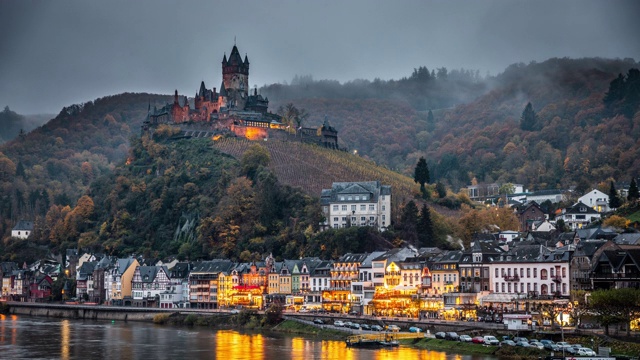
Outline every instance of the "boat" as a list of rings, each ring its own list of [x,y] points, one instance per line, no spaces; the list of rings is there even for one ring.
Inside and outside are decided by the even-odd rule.
[[[382,340],[378,340],[360,339],[356,341],[350,341],[348,338],[346,341],[346,345],[349,347],[373,348],[390,347],[399,347],[399,342],[395,340],[388,341]]]

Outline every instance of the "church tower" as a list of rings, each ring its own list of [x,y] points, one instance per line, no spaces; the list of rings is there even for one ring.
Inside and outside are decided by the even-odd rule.
[[[246,55],[244,61],[243,61],[236,45],[235,44],[228,59],[227,60],[226,53],[222,62],[223,84],[227,94],[227,107],[238,110],[244,110],[248,96],[249,84],[248,80],[249,74],[249,62]]]

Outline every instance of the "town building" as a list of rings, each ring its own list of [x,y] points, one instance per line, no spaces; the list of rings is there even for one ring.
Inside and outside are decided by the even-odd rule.
[[[11,238],[12,237],[20,239],[27,239],[29,236],[33,231],[34,225],[33,221],[21,220],[12,228],[11,234]]]
[[[562,220],[567,228],[571,230],[581,229],[592,222],[599,220],[601,216],[600,212],[589,206],[581,202],[579,202],[569,208],[565,209],[564,208],[561,214],[556,217],[556,223],[560,220]]]
[[[160,294],[166,290],[170,280],[168,269],[164,266],[139,266],[135,268],[132,283],[132,298],[133,306],[144,307],[158,307],[160,300]]]
[[[105,301],[111,305],[130,306],[132,299],[132,282],[136,268],[140,266],[137,260],[132,257],[127,258],[116,259],[112,267],[106,270],[104,274],[105,278],[104,282],[106,291],[105,294]]]
[[[609,207],[609,196],[601,191],[594,189],[578,199],[578,203],[582,203],[588,206],[596,211],[600,213],[605,213],[614,210]]]
[[[364,182],[334,182],[331,189],[323,189],[321,195],[321,203],[323,214],[325,218],[320,225],[321,229],[336,228],[334,229],[355,226],[373,226],[383,231],[390,225],[391,217],[391,187],[387,185],[381,185],[380,181],[366,181]]]

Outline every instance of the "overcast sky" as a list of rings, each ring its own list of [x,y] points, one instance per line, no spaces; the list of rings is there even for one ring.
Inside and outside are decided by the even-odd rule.
[[[397,79],[408,75],[417,67],[480,70],[481,74],[496,74],[512,63],[545,60],[552,57],[630,57],[640,61],[640,1],[545,0],[445,1],[308,0],[274,1],[180,1],[176,0],[122,1],[64,0],[56,1],[0,0],[0,107],[8,106],[19,113],[57,113],[65,106],[123,92],[145,92],[169,94],[176,90],[193,97],[203,79],[208,88],[221,86],[221,56],[230,52],[235,38],[241,54],[250,57],[250,87],[279,82],[290,82],[294,75],[312,75],[314,79],[334,79],[342,82],[357,79]]]

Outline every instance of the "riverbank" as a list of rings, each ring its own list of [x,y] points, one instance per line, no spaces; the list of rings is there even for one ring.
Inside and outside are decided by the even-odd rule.
[[[450,352],[453,350],[457,353],[461,354],[480,355],[488,355],[498,357],[502,359],[525,360],[535,360],[548,356],[548,352],[539,349],[507,346],[503,347],[495,346],[487,346],[479,344],[460,342],[454,342],[447,340],[428,338],[413,340],[400,340],[401,345],[411,346],[419,349],[428,350],[432,350]]]

